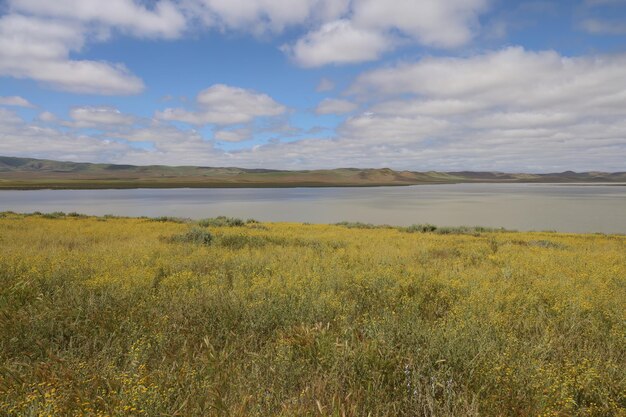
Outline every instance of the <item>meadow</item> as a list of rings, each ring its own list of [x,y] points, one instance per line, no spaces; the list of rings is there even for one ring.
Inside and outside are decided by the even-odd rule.
[[[427,225],[400,228],[348,223],[333,225],[269,223],[223,218],[202,220],[95,217],[60,213],[27,215],[0,213],[0,416],[567,416],[626,416],[626,235],[531,233],[475,228],[439,228]]]

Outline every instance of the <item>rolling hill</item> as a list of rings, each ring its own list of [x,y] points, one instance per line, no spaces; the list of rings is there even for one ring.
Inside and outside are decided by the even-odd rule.
[[[344,168],[321,170],[303,170],[293,171],[266,169],[249,169],[229,167],[173,166],[156,165],[144,166],[84,163],[0,156],[0,189],[87,189],[110,188],[174,188],[189,187],[193,188],[244,187],[318,187],[361,186],[392,186],[426,184],[472,182],[519,182],[592,183],[602,182],[615,183],[626,182],[626,173],[585,172],[579,173],[571,171],[559,173],[534,174],[491,172],[441,172],[395,171],[388,168],[376,169]]]

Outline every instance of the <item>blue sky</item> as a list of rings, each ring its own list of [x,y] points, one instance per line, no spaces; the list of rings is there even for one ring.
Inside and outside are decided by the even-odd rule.
[[[481,0],[140,0],[8,0],[0,1],[0,155],[115,163],[259,167],[297,169],[347,167],[386,167],[415,170],[487,170],[541,172],[569,170],[626,171],[626,0],[521,1]]]

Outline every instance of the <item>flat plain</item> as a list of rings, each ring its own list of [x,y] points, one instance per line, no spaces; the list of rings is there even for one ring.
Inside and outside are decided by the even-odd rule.
[[[203,415],[364,416],[617,416],[626,414],[626,236],[593,234],[523,233],[475,228],[375,227],[364,224],[317,225],[288,223],[262,223],[221,218],[194,222],[177,219],[93,217],[62,213],[26,215],[4,212],[0,218],[0,414],[26,416],[55,415],[94,415],[199,416]]]

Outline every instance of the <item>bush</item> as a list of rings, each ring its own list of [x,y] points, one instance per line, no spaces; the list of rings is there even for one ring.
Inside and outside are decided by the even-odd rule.
[[[335,223],[335,225],[340,226],[347,227],[345,228],[366,229],[370,229],[383,228],[386,226],[379,226],[369,223],[358,222],[354,222],[342,221],[344,222]]]
[[[42,214],[43,219],[44,218],[51,219],[56,219],[63,218],[66,216],[64,212],[56,211],[58,212],[46,213]]]
[[[437,226],[430,224],[414,224],[404,229],[404,231],[408,232],[409,233],[414,233],[418,232],[420,233],[429,232],[433,232],[437,230]]]
[[[557,242],[553,242],[548,240],[534,240],[528,242],[528,246],[531,246],[545,248],[560,249],[564,249],[566,246]]]
[[[172,236],[169,240],[170,242],[181,243],[191,243],[201,245],[210,245],[213,239],[213,235],[209,232],[205,230],[198,228],[194,228],[183,234]]]
[[[241,219],[237,218],[232,218],[224,216],[217,216],[219,217],[203,219],[199,221],[198,225],[202,227],[229,227],[244,226],[245,222]]]
[[[281,237],[273,236],[258,236],[239,234],[241,235],[225,235],[220,238],[220,244],[225,247],[233,249],[241,249],[247,246],[253,248],[260,248],[267,245],[272,245],[287,246],[291,244],[297,246],[303,246],[298,242],[289,240]]]
[[[493,228],[478,226],[453,226],[440,227],[430,224],[416,224],[405,228],[401,228],[402,231],[409,233],[432,233],[445,235],[452,234],[462,234],[476,236],[480,235],[480,233],[507,232],[514,232],[511,230],[507,230],[503,228]]]
[[[86,215],[75,212],[71,212],[66,215],[69,217],[80,218],[84,218],[88,217]]]
[[[162,217],[158,217],[150,219],[150,221],[157,222],[164,222],[181,223],[185,223],[189,221],[188,219],[166,216],[160,216]]]

